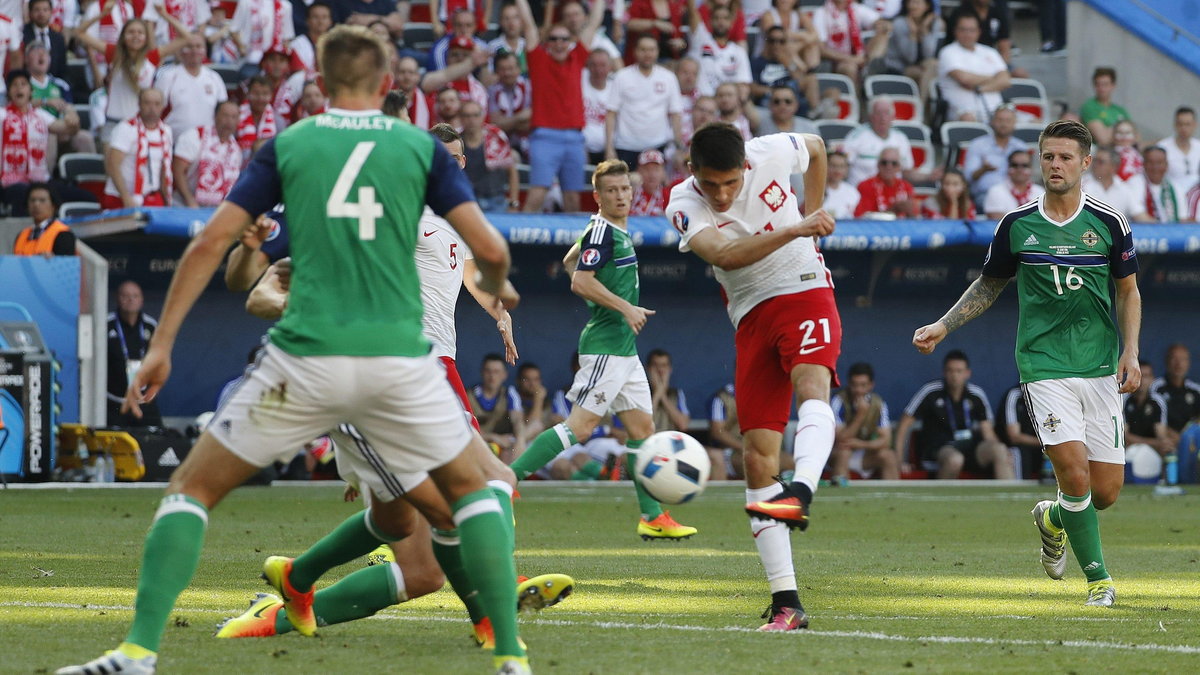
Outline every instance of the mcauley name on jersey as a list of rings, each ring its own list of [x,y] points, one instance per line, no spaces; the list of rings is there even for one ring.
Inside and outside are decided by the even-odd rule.
[[[349,116],[319,115],[314,118],[315,123],[318,127],[342,130],[390,130],[396,125],[400,123],[399,119],[380,114],[369,116]]]

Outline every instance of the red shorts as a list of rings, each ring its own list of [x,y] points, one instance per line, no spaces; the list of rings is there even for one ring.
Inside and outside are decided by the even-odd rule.
[[[822,288],[793,294],[774,297],[760,303],[743,317],[736,330],[735,394],[741,430],[766,429],[783,432],[791,413],[793,394],[791,371],[798,364],[824,365],[830,372],[832,385],[837,386],[836,364],[840,351],[842,328],[832,289]]]
[[[441,356],[439,359],[445,368],[447,380],[459,399],[464,409],[469,416],[471,424],[476,431],[480,430],[479,424],[472,412],[467,393],[465,387],[457,370],[455,360],[447,356]]]

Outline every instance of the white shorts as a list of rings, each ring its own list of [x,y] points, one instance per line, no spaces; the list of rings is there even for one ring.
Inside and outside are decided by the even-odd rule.
[[[567,395],[568,400],[599,416],[603,416],[611,410],[616,413],[634,409],[651,414],[651,394],[645,370],[637,356],[627,356],[580,354],[579,359],[580,369],[576,372],[574,381]]]
[[[437,357],[359,357],[337,356],[297,357],[269,343],[256,363],[216,415],[207,429],[223,446],[252,465],[260,467],[289,459],[300,446],[344,423],[353,425],[372,452],[366,452],[351,441],[340,446],[358,456],[353,465],[361,480],[366,478],[358,467],[368,467],[386,485],[384,474],[418,474],[447,464],[467,446],[472,432],[461,412],[461,404],[446,379],[444,369]],[[390,488],[378,497],[387,500],[400,495]]]
[[[384,464],[378,453],[353,425],[340,424],[328,433],[336,448],[334,457],[340,477],[362,493],[369,492],[383,502],[388,502],[407,493],[429,478],[428,472],[402,473],[393,473],[382,468]]]
[[[1094,378],[1072,378],[1043,380],[1023,384],[1026,403],[1032,422],[1040,440],[1047,447],[1071,441],[1086,443],[1089,461],[1117,464],[1125,464],[1123,437],[1123,414],[1116,376],[1105,376]]]

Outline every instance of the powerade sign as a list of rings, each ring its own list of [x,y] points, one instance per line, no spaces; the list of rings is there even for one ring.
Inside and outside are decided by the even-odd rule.
[[[26,437],[25,468],[24,474],[29,480],[39,479],[48,480],[50,470],[48,466],[50,453],[45,443],[45,434],[43,414],[45,401],[43,401],[43,364],[28,362],[25,369],[26,415],[27,424]]]
[[[6,433],[0,431],[0,439],[3,443],[3,452],[0,456],[0,472],[20,476],[22,481],[50,481],[54,471],[53,412],[54,400],[51,362],[47,357],[9,352],[0,354],[0,414],[3,418]]]

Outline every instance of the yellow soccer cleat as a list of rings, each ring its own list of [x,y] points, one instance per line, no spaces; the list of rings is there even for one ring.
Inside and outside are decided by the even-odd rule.
[[[637,529],[637,534],[641,536],[643,540],[679,540],[688,538],[698,533],[696,528],[680,524],[670,517],[669,512],[664,511],[661,515],[651,521],[640,519]]]
[[[284,607],[282,600],[277,595],[266,593],[257,593],[251,603],[248,610],[239,616],[227,619],[219,625],[215,637],[222,638],[269,637],[277,635],[275,625],[278,612]]]
[[[366,562],[367,566],[393,563],[396,561],[394,553],[389,544],[383,544],[366,556]]]
[[[574,591],[575,582],[570,576],[563,574],[544,574],[532,578],[518,577],[517,595],[518,611],[535,611],[555,605],[570,595]]]
[[[477,646],[485,650],[492,651],[495,647],[495,640],[494,631],[489,617],[486,616],[477,623],[473,624],[473,636]],[[526,649],[526,645],[523,639],[519,637],[517,639],[522,649]]]
[[[302,593],[293,588],[289,580],[293,559],[280,556],[270,556],[264,563],[262,578],[280,593],[289,622],[301,634],[307,636],[316,636],[317,623],[313,607],[315,593],[313,588],[306,593]]]

